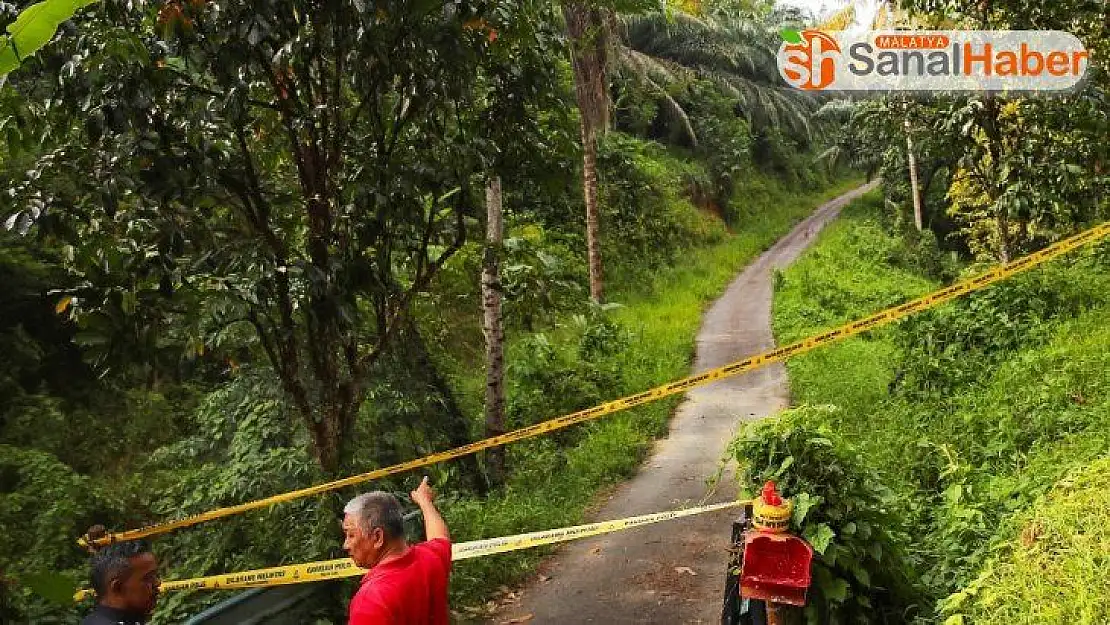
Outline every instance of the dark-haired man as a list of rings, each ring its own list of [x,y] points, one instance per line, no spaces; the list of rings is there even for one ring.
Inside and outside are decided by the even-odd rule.
[[[401,505],[394,495],[379,491],[360,495],[346,504],[343,525],[345,536],[344,547],[358,566],[369,569],[350,605],[349,612],[349,625],[449,625],[449,616],[447,598],[448,580],[451,566],[451,546],[447,526],[433,503],[434,495],[426,476],[421,484],[411,495],[423,514],[427,541],[410,546],[405,539]]]
[[[91,585],[97,596],[97,605],[89,615],[82,621],[82,625],[141,625],[146,623],[154,608],[160,581],[157,571],[157,561],[148,542],[139,540],[109,545],[95,552],[91,559]]]

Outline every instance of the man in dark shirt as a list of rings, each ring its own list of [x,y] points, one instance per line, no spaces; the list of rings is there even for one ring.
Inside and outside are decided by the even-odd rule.
[[[82,625],[144,625],[153,611],[160,582],[157,571],[157,561],[147,541],[129,541],[107,546],[97,551],[91,558],[91,585],[97,596],[97,605],[89,615],[82,621]]]

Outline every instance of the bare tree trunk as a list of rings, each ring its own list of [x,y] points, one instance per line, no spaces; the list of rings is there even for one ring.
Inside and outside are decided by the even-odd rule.
[[[918,171],[913,142],[911,134],[911,125],[908,117],[904,119],[904,125],[909,173],[911,184],[911,190],[914,214],[914,222],[916,229],[920,232],[923,228],[921,196],[918,181]]]
[[[583,152],[583,179],[586,214],[587,251],[589,271],[590,298],[596,303],[602,303],[604,296],[603,268],[602,264],[599,237],[599,220],[597,161],[597,139],[583,121],[582,130]]]
[[[563,11],[571,43],[571,57],[577,104],[580,112],[583,149],[583,177],[587,247],[591,299],[599,304],[603,299],[603,280],[599,236],[599,220],[597,162],[597,139],[607,131],[609,123],[609,98],[606,72],[609,48],[609,16],[605,9],[582,2],[565,1]]]
[[[499,277],[499,261],[503,238],[502,217],[502,190],[500,177],[494,177],[489,180],[486,191],[487,225],[487,234],[481,282],[483,315],[483,332],[486,344],[486,362],[487,366],[485,408],[485,425],[487,438],[505,433],[504,362],[503,353],[504,333],[502,324],[501,285]],[[503,447],[495,447],[487,451],[487,467],[491,484],[502,484],[505,477],[505,456]]]
[[[921,193],[918,180],[918,171],[913,141],[911,133],[911,124],[909,116],[910,102],[908,98],[904,103],[904,116],[903,120],[906,145],[907,161],[911,186],[911,196],[914,215],[915,228],[919,233],[923,229],[922,206]],[[903,14],[899,16],[894,2],[882,2],[876,15],[876,21],[890,19],[896,24],[901,23],[902,27],[909,26],[909,17]]]

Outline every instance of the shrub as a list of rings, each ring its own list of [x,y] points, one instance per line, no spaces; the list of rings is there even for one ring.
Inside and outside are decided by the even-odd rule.
[[[819,169],[811,161],[811,156],[800,149],[797,141],[786,135],[780,128],[765,128],[754,134],[752,148],[752,160],[760,169],[781,179],[788,185],[797,185],[805,189],[819,188],[825,182]]]
[[[206,396],[192,417],[193,435],[154,451],[140,482],[129,487],[144,494],[146,513],[157,518],[170,518],[239,503],[321,482],[322,476],[308,453],[307,437],[286,404],[275,376],[266,368],[244,367],[237,378]],[[158,555],[170,579],[272,566],[282,562],[311,560],[337,549],[340,535],[334,521],[339,497],[334,495],[282,504],[171,534],[159,541]],[[223,598],[213,593],[177,592],[160,599],[154,623],[176,623]],[[123,525],[137,526],[151,518],[129,519]],[[306,528],[310,531],[284,531],[277,528]]]
[[[615,133],[609,133],[601,143],[598,158],[602,228],[602,258],[606,260],[607,274],[612,269],[635,276],[671,262],[678,250],[697,242],[700,228],[696,211],[681,197],[683,172],[690,167],[675,159],[667,158],[661,146]]]
[[[816,424],[828,417],[820,413],[836,409],[801,407],[747,426],[729,446],[729,453],[741,464],[741,486],[754,494],[766,480],[775,480],[781,492],[794,501],[793,527],[815,548],[814,581],[805,615],[808,623],[901,623],[916,600],[908,581],[913,577],[903,546],[908,539],[904,533],[904,522],[897,513],[898,501],[876,474],[858,461],[856,450],[834,437],[829,429]]]
[[[585,278],[587,274],[584,259],[558,240],[552,240],[540,226],[527,226],[516,231],[504,241],[505,256],[501,271],[501,280],[504,298],[504,317],[508,323],[521,325],[526,331],[531,331],[538,325],[547,325],[554,321],[555,315],[578,307],[586,298]]]
[[[0,622],[69,623],[73,611],[72,604],[47,602],[35,578],[42,578],[48,586],[70,586],[70,594],[85,574],[82,568],[84,556],[74,543],[75,537],[85,532],[105,505],[106,499],[89,478],[80,475],[49,453],[0,444],[0,525],[5,529],[0,534],[0,570],[17,578],[11,590],[0,588],[11,593],[7,613],[0,612]],[[4,586],[7,580],[0,579],[0,586]]]
[[[540,333],[529,336],[513,347],[508,363],[507,415],[510,427],[519,427],[561,414],[588,407],[609,399],[624,386],[620,357],[631,341],[627,330],[607,317],[604,311],[594,308],[590,313],[574,317],[572,328],[578,338],[572,348],[558,348],[547,335]]]
[[[719,208],[729,206],[738,177],[745,171],[750,172],[752,136],[747,121],[737,115],[734,99],[726,97],[712,84],[700,82],[691,85],[688,97],[692,103],[690,113],[691,121],[699,140],[697,153],[704,161],[713,185],[714,200]]]

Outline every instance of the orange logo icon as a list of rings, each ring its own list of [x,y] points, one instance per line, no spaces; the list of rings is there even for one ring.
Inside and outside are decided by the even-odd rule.
[[[816,30],[806,30],[799,33],[792,33],[794,41],[784,42],[780,55],[782,75],[791,86],[805,90],[820,90],[832,84],[836,76],[836,60],[839,56],[841,49],[836,40],[827,34]]]

